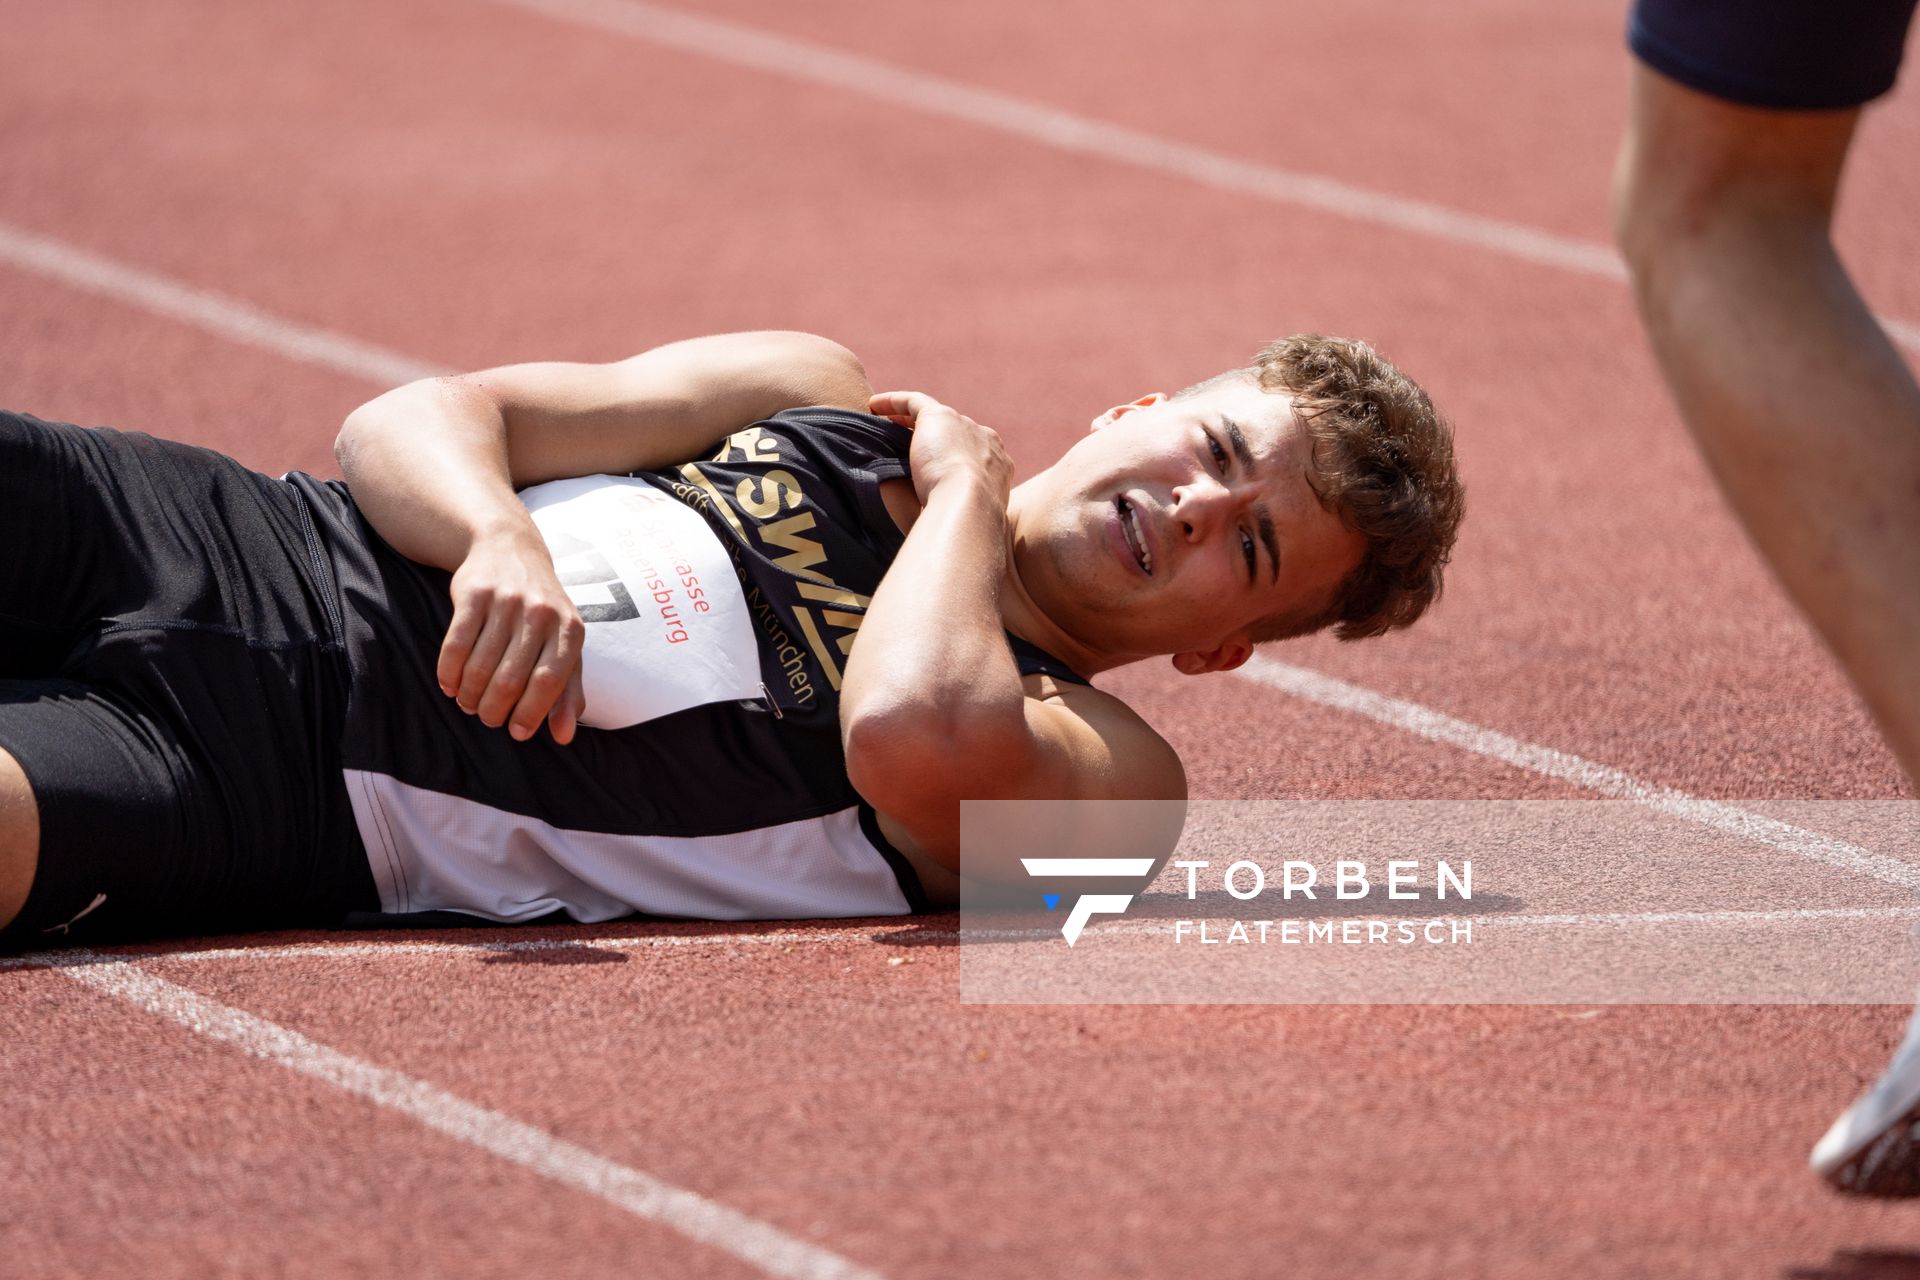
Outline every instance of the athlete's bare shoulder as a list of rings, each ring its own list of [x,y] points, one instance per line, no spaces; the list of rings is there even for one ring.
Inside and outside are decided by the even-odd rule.
[[[1057,799],[1185,799],[1185,772],[1175,751],[1148,723],[1120,699],[1094,687],[1061,680],[1043,673],[1028,673],[1021,678],[1031,715],[1044,722],[1042,731],[1069,744],[1066,748],[1081,758],[1083,767],[1074,774],[1093,783],[1092,792]],[[960,878],[944,863],[919,847],[901,825],[881,815],[881,828],[917,872],[931,908],[950,911],[959,905]],[[985,880],[1004,880],[1008,873],[1005,867],[981,868]]]
[[[1062,731],[1082,741],[1083,749],[1099,760],[1097,794],[1077,798],[1138,799],[1184,799],[1187,793],[1184,769],[1175,750],[1148,722],[1118,697],[1092,686],[1063,681],[1042,673],[1031,673],[1021,679],[1034,714],[1056,718]]]

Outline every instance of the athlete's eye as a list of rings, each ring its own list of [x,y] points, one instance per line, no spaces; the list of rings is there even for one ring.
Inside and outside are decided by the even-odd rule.
[[[1245,529],[1241,530],[1244,551],[1250,582],[1257,575],[1257,563],[1254,539]]]
[[[1209,449],[1221,475],[1225,474],[1227,467],[1227,455],[1215,437],[1208,433],[1206,437]]]

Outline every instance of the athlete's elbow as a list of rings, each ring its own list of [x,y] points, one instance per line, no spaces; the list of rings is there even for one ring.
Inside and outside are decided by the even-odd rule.
[[[346,416],[335,438],[333,450],[337,462],[345,469],[351,459],[364,445],[365,439],[374,428],[373,423],[377,419],[379,399],[358,406]]]
[[[1018,774],[1028,741],[1023,725],[998,723],[994,718],[945,715],[923,711],[917,714],[870,713],[846,718],[842,734],[848,776],[856,791],[883,813],[895,808],[917,808],[940,794],[987,796],[995,794],[1004,775]]]
[[[444,375],[425,378],[394,388],[350,411],[335,439],[335,456],[345,472],[353,458],[398,447],[409,450],[425,436],[471,437],[477,428],[485,439],[505,440],[504,405],[475,375]]]
[[[393,433],[418,416],[418,408],[423,399],[436,400],[446,397],[448,391],[441,385],[455,381],[449,378],[434,377],[420,380],[393,388],[355,408],[345,418],[335,441],[335,457],[344,461],[347,455],[366,446],[370,442]]]
[[[848,777],[855,789],[873,805],[884,810],[885,802],[914,787],[917,779],[935,770],[939,754],[931,736],[905,714],[871,710],[849,714],[843,709],[841,738]]]
[[[390,430],[394,414],[391,399],[395,392],[389,392],[356,408],[346,416],[334,442],[334,456],[343,473],[351,484],[367,456]]]
[[[803,397],[812,403],[865,411],[872,394],[872,387],[863,363],[850,349],[835,341],[815,334],[795,331],[782,331],[772,336],[779,346],[778,361],[795,379]]]

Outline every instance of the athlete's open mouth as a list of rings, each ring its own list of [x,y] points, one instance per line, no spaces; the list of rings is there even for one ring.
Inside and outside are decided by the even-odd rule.
[[[1132,504],[1123,496],[1116,496],[1116,506],[1121,530],[1129,548],[1133,553],[1136,561],[1146,576],[1153,576],[1153,560],[1144,534],[1139,525],[1138,515]]]

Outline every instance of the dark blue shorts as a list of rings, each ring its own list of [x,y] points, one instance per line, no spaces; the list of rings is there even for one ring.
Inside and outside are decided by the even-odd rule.
[[[0,746],[17,759],[36,796],[42,832],[37,871],[25,909],[0,936],[0,952],[71,942],[335,923],[348,911],[377,909],[377,896],[340,775],[339,741],[351,679],[341,638],[337,590],[315,541],[307,507],[294,485],[246,469],[221,454],[134,434],[81,429],[0,411]]]
[[[1790,110],[1857,108],[1893,88],[1917,0],[1671,0],[1637,0],[1629,22],[1628,45],[1651,68],[1697,91],[1743,105]]]

